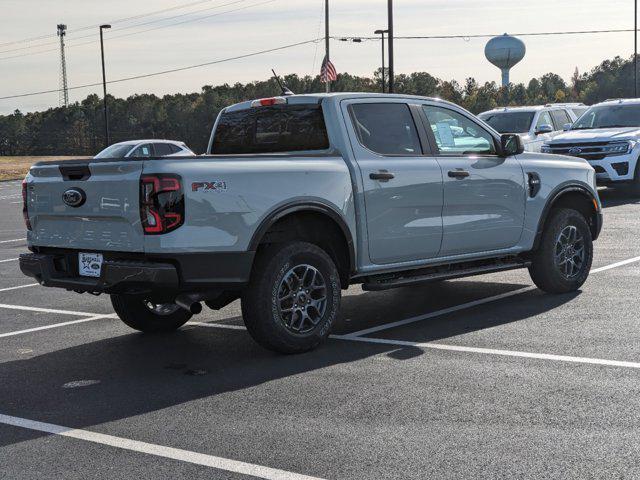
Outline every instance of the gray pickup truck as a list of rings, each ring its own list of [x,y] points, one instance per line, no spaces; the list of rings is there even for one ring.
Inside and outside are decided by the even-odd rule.
[[[442,100],[411,96],[349,93],[283,96],[240,103],[222,110],[213,128],[207,155],[176,158],[74,160],[39,163],[32,167],[23,184],[25,218],[30,252],[20,257],[21,270],[43,285],[96,294],[109,293],[115,310],[124,323],[143,332],[174,331],[207,306],[216,310],[241,297],[244,322],[253,338],[265,347],[287,354],[315,349],[328,335],[339,313],[341,290],[360,282],[365,290],[379,290],[527,267],[535,284],[547,293],[576,291],[585,281],[592,265],[593,245],[602,227],[602,209],[595,186],[595,172],[584,159],[524,152],[518,135],[501,135],[462,108]]]

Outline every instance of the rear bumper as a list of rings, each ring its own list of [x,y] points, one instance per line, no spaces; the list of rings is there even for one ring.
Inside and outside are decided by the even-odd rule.
[[[20,268],[24,274],[34,278],[43,286],[62,288],[79,292],[104,293],[170,293],[221,290],[238,290],[248,283],[255,252],[203,254],[179,254],[174,256],[135,254],[120,254],[113,252],[103,252],[104,260],[100,278],[83,277],[78,274],[78,250],[41,249],[37,252],[20,255]]]

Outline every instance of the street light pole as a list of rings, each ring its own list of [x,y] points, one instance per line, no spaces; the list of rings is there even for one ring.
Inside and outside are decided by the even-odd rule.
[[[104,25],[100,25],[99,29],[100,33],[101,58],[102,64],[103,88],[103,97],[104,113],[105,135],[105,148],[109,146],[110,142],[109,135],[108,116],[107,103],[106,78],[105,69],[104,48],[103,41],[103,29],[110,29],[112,25]]]
[[[382,68],[381,73],[382,89],[382,93],[385,93],[386,88],[385,75],[385,34],[389,30],[377,30],[373,33],[381,35],[382,57]]]
[[[388,89],[389,93],[394,93],[395,86],[394,69],[394,51],[393,42],[394,38],[393,19],[393,0],[388,0],[388,38],[389,46],[388,50],[389,60],[389,70]]]
[[[634,5],[634,90],[635,98],[638,98],[638,36],[638,0],[635,0]]]

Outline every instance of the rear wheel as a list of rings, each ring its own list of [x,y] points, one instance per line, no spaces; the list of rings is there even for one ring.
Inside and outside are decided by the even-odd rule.
[[[275,245],[263,251],[256,260],[250,284],[242,297],[242,311],[245,324],[252,337],[265,348],[283,353],[298,353],[312,350],[327,338],[339,311],[341,292],[338,271],[330,256],[323,250],[313,244],[299,241]]]
[[[540,245],[533,257],[531,266],[529,270],[532,280],[540,289],[550,293],[565,293],[578,290],[585,282],[589,274],[593,258],[593,248],[591,232],[585,218],[577,211],[570,209],[559,209],[552,212],[543,232]]]
[[[112,294],[111,301],[115,311],[120,319],[127,325],[132,328],[146,333],[167,332],[176,330],[186,323],[193,315],[173,303],[164,303],[160,304],[149,301],[144,296],[134,295],[126,295]]]

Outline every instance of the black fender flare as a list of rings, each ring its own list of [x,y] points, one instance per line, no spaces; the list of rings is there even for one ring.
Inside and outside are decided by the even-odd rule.
[[[538,225],[534,242],[533,251],[538,248],[547,219],[555,203],[565,194],[574,192],[582,194],[588,201],[598,203],[596,198],[590,189],[582,185],[573,183],[564,183],[555,188],[551,193],[543,209]],[[600,225],[597,225],[594,232],[593,240],[597,239],[600,231]],[[599,211],[594,211],[594,214],[599,214]]]
[[[345,238],[347,245],[349,257],[349,272],[354,274],[355,270],[356,260],[355,246],[351,232],[342,215],[331,206],[320,201],[309,201],[293,202],[280,206],[271,212],[263,219],[253,235],[249,245],[249,251],[256,251],[262,239],[269,229],[279,220],[293,213],[304,212],[312,212],[324,214],[336,223],[340,228]]]

